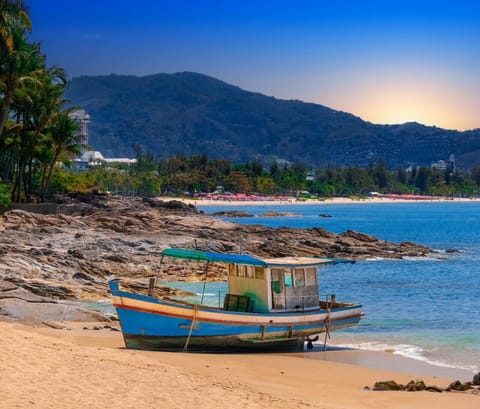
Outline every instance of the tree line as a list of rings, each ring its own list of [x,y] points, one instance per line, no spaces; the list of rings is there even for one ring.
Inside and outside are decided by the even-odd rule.
[[[40,43],[30,41],[29,36],[32,26],[25,1],[19,0],[0,0],[0,204],[6,204],[10,201],[25,202],[36,200],[45,200],[56,164],[78,154],[82,146],[83,136],[79,133],[79,123],[70,117],[72,108],[65,108],[67,101],[62,97],[68,81],[64,69],[54,66],[47,66],[46,57],[41,51]]]
[[[468,171],[447,169],[441,170],[422,166],[405,169],[389,170],[382,161],[365,168],[330,166],[313,170],[300,164],[281,163],[275,160],[267,166],[257,161],[234,163],[226,159],[210,158],[205,154],[179,155],[169,158],[155,158],[152,153],[144,152],[137,146],[136,163],[131,165],[104,165],[81,172],[76,172],[63,168],[57,168],[52,179],[51,193],[61,193],[94,190],[111,192],[116,194],[150,196],[162,195],[177,196],[194,196],[215,191],[247,194],[333,197],[338,196],[361,196],[374,192],[383,193],[472,197],[480,194],[480,166]]]

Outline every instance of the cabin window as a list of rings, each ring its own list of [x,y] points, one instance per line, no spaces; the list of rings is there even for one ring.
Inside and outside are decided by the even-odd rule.
[[[314,267],[310,267],[306,269],[306,284],[307,286],[311,286],[316,285],[317,281],[317,269]]]
[[[252,266],[245,266],[246,270],[246,277],[249,278],[254,278],[254,267]]]
[[[294,274],[294,283],[295,287],[302,287],[305,285],[304,270],[302,269],[295,269]]]
[[[265,269],[262,267],[255,267],[255,278],[258,279],[265,279]]]
[[[284,283],[285,287],[293,287],[293,277],[292,271],[286,270],[284,272]]]
[[[281,276],[283,272],[281,269],[272,269],[271,272],[272,284],[271,282],[273,292],[276,294],[281,294],[283,290]]]
[[[245,277],[245,274],[246,266],[239,265],[238,267],[237,265],[237,276],[240,277]]]
[[[229,264],[228,267],[229,276],[235,276],[236,274],[236,266],[233,264]]]

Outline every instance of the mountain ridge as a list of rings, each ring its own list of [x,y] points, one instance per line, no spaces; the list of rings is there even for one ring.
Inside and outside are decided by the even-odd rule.
[[[353,165],[364,166],[382,160],[391,168],[411,165],[426,165],[454,154],[459,165],[469,167],[480,163],[480,129],[468,131],[449,130],[412,122],[396,125],[373,124],[347,112],[335,110],[322,105],[293,99],[285,100],[245,90],[207,75],[191,72],[156,74],[139,77],[131,75],[83,76],[73,78],[65,94],[72,104],[86,109],[92,118],[89,135],[89,144],[107,156],[134,156],[134,144],[140,144],[143,149],[161,157],[183,154],[205,153],[212,157],[226,158],[234,162],[260,160],[266,163],[272,160],[281,159],[313,166],[340,165]]]

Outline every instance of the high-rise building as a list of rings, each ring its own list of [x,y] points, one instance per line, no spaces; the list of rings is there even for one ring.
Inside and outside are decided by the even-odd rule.
[[[83,143],[84,145],[88,145],[88,126],[90,123],[90,115],[84,109],[80,109],[78,110],[72,111],[69,115],[70,118],[75,120],[79,122],[80,126],[80,132],[83,137]],[[83,148],[82,151],[83,153]]]

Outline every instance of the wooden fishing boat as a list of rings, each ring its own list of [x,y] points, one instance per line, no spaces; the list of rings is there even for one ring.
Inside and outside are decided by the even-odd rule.
[[[176,248],[170,248],[162,251],[162,256],[205,262],[207,272],[209,263],[223,263],[228,270],[228,292],[224,298],[223,306],[217,307],[202,305],[203,301],[194,304],[168,298],[153,297],[153,279],[148,294],[144,295],[121,291],[118,280],[111,280],[109,284],[127,348],[155,350],[179,350],[248,349],[303,348],[305,340],[310,347],[319,334],[357,325],[363,315],[361,305],[337,301],[334,294],[320,298],[318,283],[318,266],[339,261],[330,259],[311,257],[291,257],[263,259],[241,254],[223,254]]]

